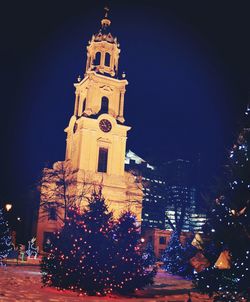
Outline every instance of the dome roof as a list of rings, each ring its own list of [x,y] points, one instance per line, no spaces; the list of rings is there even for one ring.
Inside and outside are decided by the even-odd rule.
[[[104,17],[101,21],[101,28],[98,33],[93,35],[92,37],[92,41],[97,42],[106,41],[110,43],[116,43],[117,45],[117,38],[112,35],[110,31],[110,27],[111,23],[110,19],[108,17],[108,13],[109,9],[105,7],[106,12]]]
[[[92,41],[97,42],[106,41],[110,43],[117,43],[117,38],[112,36],[112,35],[109,31],[108,33],[104,32],[103,32],[102,28],[97,34],[93,35],[92,40]]]

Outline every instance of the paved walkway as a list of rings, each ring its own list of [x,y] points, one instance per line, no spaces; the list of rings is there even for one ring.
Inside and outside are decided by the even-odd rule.
[[[188,291],[191,290],[192,302],[213,301],[207,297],[209,296],[199,294],[192,290],[192,283],[179,277],[174,276],[167,274],[163,271],[159,271],[155,279],[155,284],[152,286],[147,288],[143,291],[138,291],[135,296],[128,298],[118,296],[100,297],[79,297],[76,293],[68,291],[58,291],[52,288],[41,288],[41,274],[38,266],[28,266],[26,262],[26,265],[12,265],[5,267],[0,267],[0,302],[8,301],[9,302],[19,301],[24,302],[30,301],[35,302],[68,302],[104,302],[108,301],[127,302],[186,302],[188,299]]]

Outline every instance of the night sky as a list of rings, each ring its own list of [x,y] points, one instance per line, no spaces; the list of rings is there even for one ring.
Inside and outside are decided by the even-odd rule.
[[[80,1],[14,1],[1,7],[1,111],[0,202],[11,201],[22,215],[22,205],[29,191],[34,187],[43,167],[47,164],[65,158],[65,135],[64,131],[73,112],[74,104],[74,84],[79,74],[83,76],[85,69],[87,43],[91,36],[99,30],[105,4],[110,6],[111,32],[118,37],[121,47],[119,66],[120,73],[125,70],[129,83],[125,97],[125,114],[126,124],[133,127],[128,136],[128,147],[140,156],[154,163],[160,164],[164,161],[179,158],[194,160],[200,158],[202,170],[200,183],[207,183],[214,177],[225,160],[227,152],[239,128],[239,122],[248,101],[250,56],[250,22],[248,1],[132,1]]]

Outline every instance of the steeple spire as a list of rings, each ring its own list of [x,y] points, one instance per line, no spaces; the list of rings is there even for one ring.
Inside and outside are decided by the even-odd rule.
[[[109,8],[107,6],[103,8],[105,9],[104,10],[105,12],[104,17],[101,21],[102,28],[106,28],[106,27],[110,26],[111,22],[109,18],[108,17]]]
[[[97,73],[106,74],[104,75],[114,77],[118,72],[118,63],[120,50],[119,45],[117,38],[112,35],[110,31],[110,26],[111,22],[108,15],[109,11],[109,7],[104,7],[104,16],[101,22],[101,27],[98,33],[94,34],[92,38],[87,47],[87,55],[86,72],[90,71],[94,71]]]
[[[105,14],[105,18],[109,19],[108,18],[108,15],[109,9],[106,5],[104,8]]]

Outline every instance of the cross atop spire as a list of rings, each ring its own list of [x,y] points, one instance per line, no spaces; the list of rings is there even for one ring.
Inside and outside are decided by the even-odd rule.
[[[101,24],[103,28],[108,27],[106,26],[110,26],[111,22],[108,17],[109,8],[106,6],[105,5],[104,10],[105,12],[104,17],[101,21]]]
[[[108,18],[108,15],[109,9],[106,5],[104,8],[105,14],[105,18]]]

